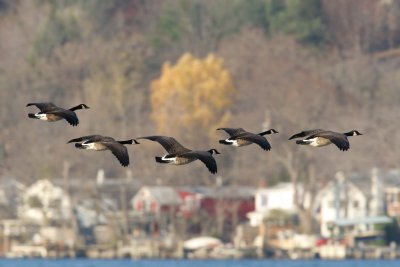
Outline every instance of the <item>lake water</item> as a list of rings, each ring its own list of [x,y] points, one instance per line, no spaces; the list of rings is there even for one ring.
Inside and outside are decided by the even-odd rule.
[[[0,259],[0,267],[126,267],[130,266],[141,267],[243,267],[326,267],[400,267],[400,260],[351,260],[335,261],[313,260],[229,260],[96,260],[74,259],[59,259],[55,260],[35,259]]]

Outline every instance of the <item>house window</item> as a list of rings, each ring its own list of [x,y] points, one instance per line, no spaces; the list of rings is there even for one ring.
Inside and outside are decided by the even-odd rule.
[[[145,201],[144,204],[144,211],[146,212],[150,212],[151,210],[151,202],[149,201]]]
[[[143,206],[143,202],[141,201],[137,201],[136,204],[136,210],[138,211],[142,211]]]
[[[150,206],[151,212],[156,212],[157,210],[157,203],[153,202],[151,202]]]
[[[263,207],[267,206],[268,202],[268,198],[267,195],[263,195],[262,193],[261,197],[260,206]]]
[[[359,208],[360,206],[359,201],[353,201],[353,207],[355,208]]]
[[[184,209],[188,211],[192,211],[195,210],[196,206],[196,200],[192,197],[189,196],[185,198],[184,207]]]

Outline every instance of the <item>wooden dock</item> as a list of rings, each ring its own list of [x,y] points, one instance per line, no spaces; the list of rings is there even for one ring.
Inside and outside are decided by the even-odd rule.
[[[400,258],[400,251],[398,247],[393,243],[392,245],[383,247],[379,246],[369,246],[349,247],[339,244],[330,244],[319,247],[317,251],[319,257],[323,259],[395,259]]]

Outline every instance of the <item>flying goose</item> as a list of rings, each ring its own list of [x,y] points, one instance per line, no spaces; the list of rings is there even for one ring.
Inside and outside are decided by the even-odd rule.
[[[186,148],[179,143],[175,138],[166,136],[147,136],[141,137],[135,139],[146,139],[157,142],[169,153],[161,157],[155,157],[156,162],[161,163],[165,163],[177,165],[182,165],[187,164],[198,159],[204,163],[208,169],[212,174],[217,174],[217,165],[215,160],[212,155],[214,154],[221,154],[215,149],[211,149],[207,151],[194,151]]]
[[[113,154],[119,161],[122,166],[125,167],[129,165],[129,155],[127,149],[124,145],[131,144],[140,144],[134,139],[123,141],[116,141],[114,138],[105,136],[97,135],[88,135],[90,136],[85,136],[73,139],[72,139],[66,143],[75,143],[75,147],[79,149],[84,149],[100,151],[106,150],[110,150]]]
[[[269,134],[278,133],[275,129],[272,129],[256,134],[249,132],[246,131],[242,128],[219,128],[216,130],[223,130],[229,134],[231,136],[227,139],[223,140],[219,140],[219,143],[226,145],[237,146],[237,147],[246,146],[251,144],[254,143],[258,145],[263,149],[267,151],[271,149],[271,146],[267,140],[264,136]]]
[[[350,147],[350,145],[347,137],[352,136],[357,136],[362,134],[356,130],[353,130],[345,133],[341,133],[320,129],[311,130],[303,131],[299,133],[295,134],[289,138],[289,140],[297,138],[301,138],[306,137],[305,139],[296,141],[296,144],[304,145],[308,145],[316,147],[320,147],[328,145],[334,143],[341,151],[347,151]]]
[[[39,108],[40,112],[34,113],[29,113],[28,116],[29,118],[38,119],[46,121],[52,122],[64,119],[73,126],[77,126],[79,123],[79,121],[75,111],[81,109],[89,109],[88,105],[82,104],[78,105],[69,109],[60,108],[52,103],[29,103],[25,106],[35,106]]]

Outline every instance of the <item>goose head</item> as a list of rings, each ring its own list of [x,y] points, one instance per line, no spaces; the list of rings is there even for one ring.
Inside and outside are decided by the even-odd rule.
[[[79,104],[77,107],[77,109],[90,109],[90,107],[85,104]]]
[[[355,136],[362,135],[359,131],[355,130],[352,130],[344,134],[347,136]]]
[[[217,151],[217,150],[213,148],[213,149],[208,150],[208,151],[211,155],[216,154],[221,154],[221,153]]]

